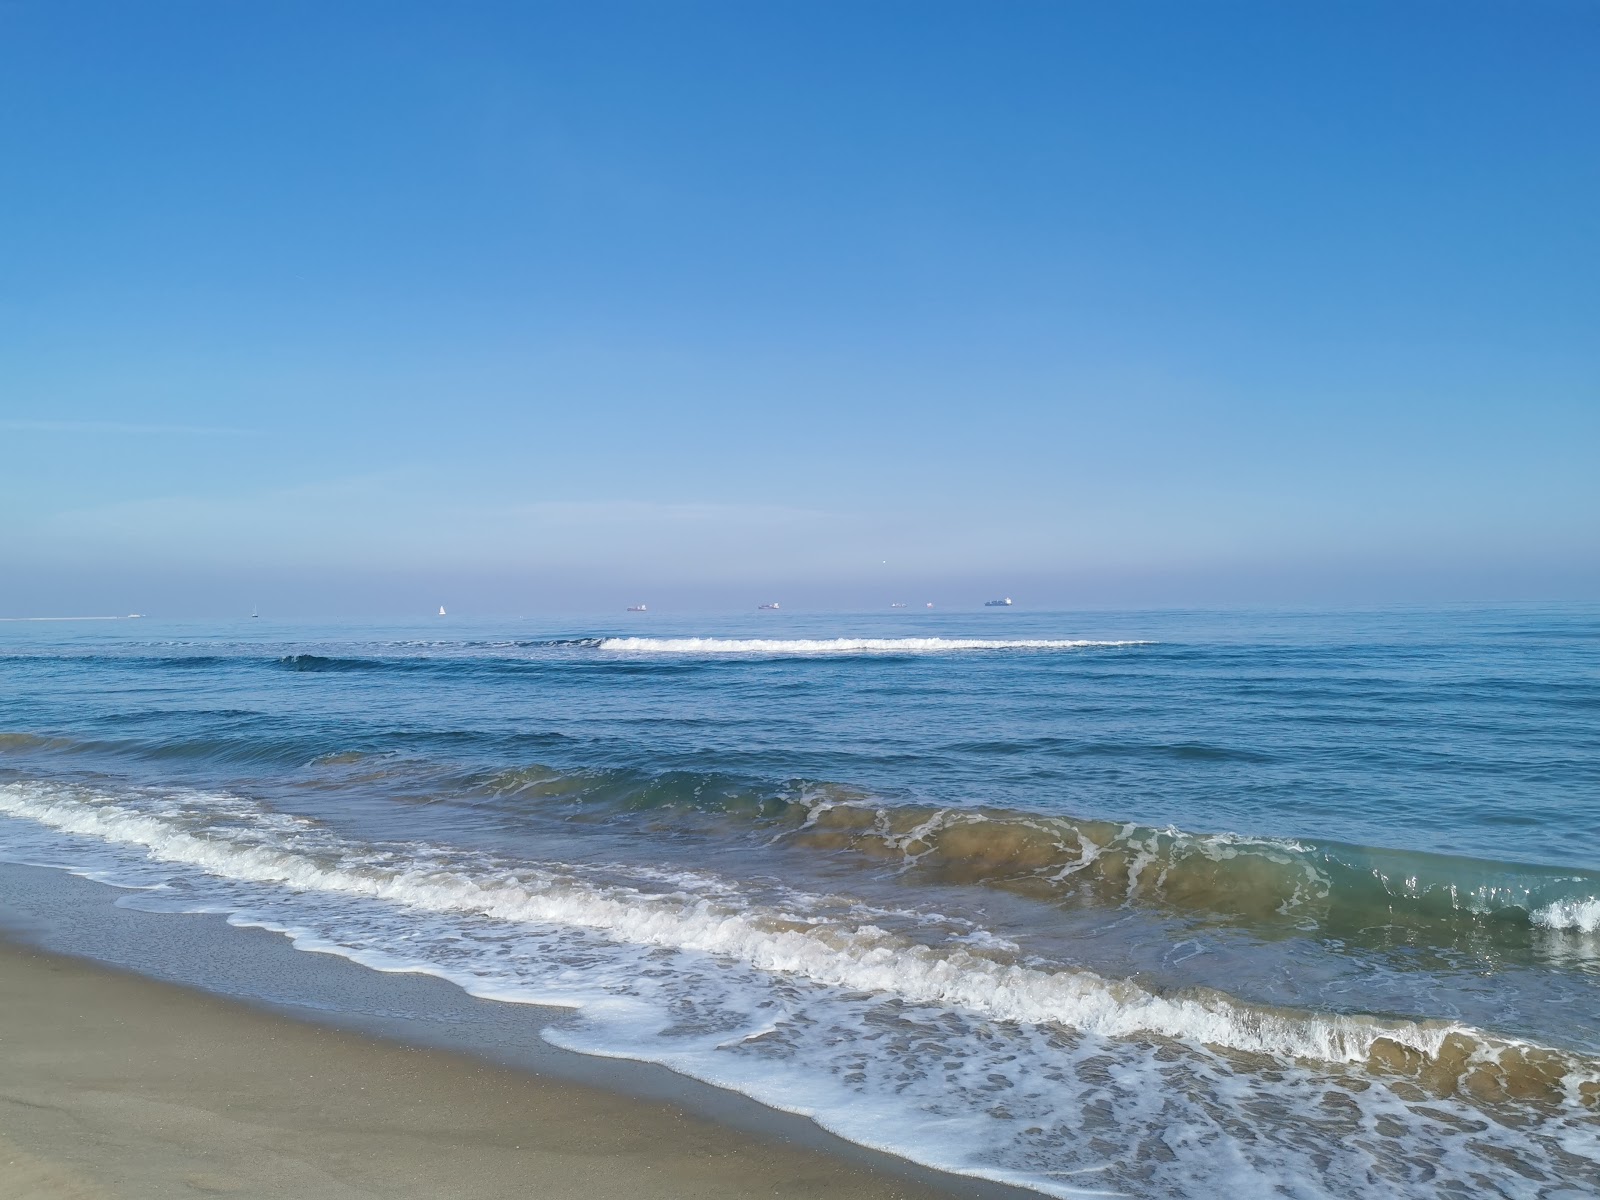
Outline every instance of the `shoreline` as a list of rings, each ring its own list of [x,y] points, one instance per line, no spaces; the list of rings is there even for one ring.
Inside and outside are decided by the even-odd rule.
[[[744,1135],[671,1106],[493,1065],[457,1053],[410,1046],[262,1012],[242,1004],[11,943],[0,944],[0,1194],[43,1200],[214,1194],[313,1197],[585,1197],[735,1197],[766,1194],[923,1199],[950,1195],[803,1148]]]
[[[339,957],[296,950],[278,933],[229,926],[218,916],[146,913],[113,906],[117,889],[51,868],[0,864],[0,1193],[39,1200],[82,1200],[208,1193],[245,1196],[384,1197],[716,1197],[1026,1197],[1037,1193],[937,1171],[838,1139],[810,1121],[646,1064],[573,1054],[543,1043],[536,1031],[563,1011],[477,1000],[439,978],[377,972]]]

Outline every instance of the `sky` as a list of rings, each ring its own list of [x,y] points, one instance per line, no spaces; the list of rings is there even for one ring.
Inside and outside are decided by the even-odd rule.
[[[1033,607],[1349,604],[1600,598],[1600,2],[1171,3],[359,3],[0,0],[0,616],[114,612],[390,616],[432,607],[503,614],[652,605],[869,607],[933,597],[958,607],[1008,592]]]

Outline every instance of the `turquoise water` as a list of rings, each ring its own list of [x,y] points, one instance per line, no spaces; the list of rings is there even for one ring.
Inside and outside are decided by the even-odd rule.
[[[169,911],[221,911],[374,965],[440,973],[490,1000],[564,1003],[579,1015],[556,1036],[578,1050],[648,1059],[800,1112],[849,1137],[930,1163],[1061,1194],[1200,1195],[1581,1195],[1600,1183],[1600,609],[1525,607],[1344,613],[778,613],[486,621],[438,618],[406,626],[283,626],[271,621],[0,623],[0,854],[74,869],[137,888],[123,902]]]

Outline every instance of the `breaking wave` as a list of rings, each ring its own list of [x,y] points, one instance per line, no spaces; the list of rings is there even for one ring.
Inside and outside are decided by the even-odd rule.
[[[1592,934],[1600,931],[1600,898],[1586,897],[1579,899],[1565,899],[1552,902],[1534,911],[1531,919],[1535,925],[1546,929],[1575,931]]]
[[[541,766],[489,774],[480,784],[491,793],[557,809],[578,805],[588,819],[634,820],[641,813],[675,812],[687,823],[697,818],[722,821],[719,833],[760,837],[793,849],[850,853],[943,883],[994,887],[1046,900],[1087,902],[1110,908],[1137,903],[1265,925],[1340,931],[1381,923],[1425,940],[1447,940],[1464,931],[1537,928],[1590,935],[1600,931],[1600,873],[1316,841],[1188,831],[990,807],[954,808],[911,803],[893,804],[835,785],[802,784],[775,790],[752,789],[691,772],[642,777],[630,772],[565,773]]]
[[[0,784],[6,849],[133,887],[123,903],[156,911],[227,913],[231,922],[283,931],[302,949],[336,953],[377,969],[434,973],[487,1000],[552,1004],[576,1010],[572,1020],[544,1028],[543,1037],[575,1051],[648,1060],[811,1117],[840,1135],[932,1166],[1062,1195],[1272,1195],[1271,1179],[1298,1179],[1304,1195],[1552,1194],[1530,1180],[1600,1183],[1600,1073],[1593,1058],[1452,1021],[1313,1011],[1253,1002],[1211,988],[1166,989],[1022,955],[1017,946],[961,919],[921,913],[912,932],[896,931],[896,913],[844,897],[790,891],[758,901],[740,882],[706,871],[535,861],[423,842],[366,842],[235,795],[19,782]]]
[[[1044,969],[968,948],[922,946],[874,925],[811,920],[732,903],[728,887],[713,895],[643,894],[635,887],[597,886],[567,866],[454,861],[438,847],[363,845],[342,841],[307,819],[284,816],[232,796],[161,799],[135,806],[115,797],[54,784],[0,784],[0,811],[65,832],[141,848],[153,858],[234,880],[376,899],[434,913],[458,913],[518,923],[543,923],[597,930],[626,943],[727,956],[762,971],[798,976],[818,985],[889,995],[905,1003],[949,1006],[1003,1021],[1057,1025],[1106,1037],[1154,1036],[1284,1059],[1353,1064],[1416,1076],[1447,1095],[1464,1086],[1478,1091],[1527,1096],[1536,1081],[1552,1097],[1600,1101],[1600,1074],[1578,1057],[1452,1023],[1317,1013],[1249,1004],[1212,990],[1196,988],[1165,994],[1079,968]]]
[[[851,654],[931,654],[970,651],[1033,650],[1071,650],[1149,646],[1157,643],[1139,640],[1034,639],[993,639],[928,637],[800,639],[613,637],[599,640],[599,649],[616,652],[696,655],[721,654],[797,655],[801,656]]]

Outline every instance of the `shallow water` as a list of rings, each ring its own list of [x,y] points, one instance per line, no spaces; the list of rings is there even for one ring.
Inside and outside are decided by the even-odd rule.
[[[651,1060],[813,1117],[844,1136],[925,1162],[1062,1194],[1205,1195],[1588,1195],[1600,1180],[1600,609],[1524,608],[1330,614],[898,613],[470,622],[451,617],[412,627],[0,623],[0,853],[139,886],[126,902],[161,911],[222,911],[378,967],[432,971],[488,998],[568,1004],[582,1019],[551,1035],[582,1051]]]

